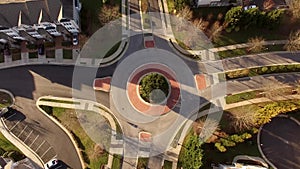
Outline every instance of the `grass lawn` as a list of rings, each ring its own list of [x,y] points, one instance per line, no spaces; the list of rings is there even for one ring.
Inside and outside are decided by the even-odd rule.
[[[254,52],[249,52],[248,53],[247,48],[240,48],[238,49],[222,51],[218,52],[219,57],[222,59],[234,57],[245,55],[253,54],[257,54]],[[267,45],[265,50],[264,50],[258,53],[264,53],[276,51],[285,51],[284,46],[285,45]]]
[[[113,6],[120,6],[121,2],[121,0],[80,0],[80,1],[82,4],[82,8],[80,13],[81,23],[81,30],[88,36],[90,36],[100,28],[103,26],[100,22],[99,18],[99,14],[103,5],[103,1]]]
[[[104,58],[106,58],[110,56],[115,53],[118,49],[121,43],[121,41],[120,41],[114,45],[105,55]]]
[[[263,91],[251,91],[249,92],[245,92],[241,93],[228,96],[225,97],[226,104],[236,103],[241,101],[253,99],[258,97],[257,96]]]
[[[286,35],[280,34],[282,33],[278,30],[271,30],[255,28],[254,28],[246,30],[242,29],[240,31],[236,32],[234,31],[230,33],[223,31],[220,37],[216,39],[213,43],[215,47],[231,45],[233,44],[246,43],[248,40],[249,39],[253,37],[261,37],[265,39],[266,40],[283,40],[288,39],[288,36]]]
[[[70,101],[66,101],[51,99],[46,99],[42,98],[44,99],[40,99],[40,101],[46,101],[60,103],[73,104],[81,104],[78,102]]]
[[[79,147],[82,151],[83,158],[86,163],[88,167],[92,169],[99,168],[103,165],[107,164],[108,157],[108,153],[105,151],[100,150],[98,146],[96,144],[89,136],[82,127],[78,120],[75,110],[71,109],[58,108],[54,107],[52,109],[52,115],[56,118],[69,130],[70,130],[76,140]],[[45,109],[45,106],[42,107]],[[48,111],[50,110],[45,110]]]
[[[11,97],[10,98],[10,94],[9,96],[8,94],[4,92],[0,92],[0,109],[6,107],[10,106],[11,105],[13,101]]]
[[[143,28],[146,29],[150,29],[151,27],[151,19],[149,18],[151,18],[148,14],[144,13],[142,14]]]
[[[247,155],[251,156],[262,157],[261,156],[258,149],[256,139],[256,135],[252,135],[254,136],[250,139],[242,143],[239,143],[234,147],[227,148],[227,151],[223,153],[218,151],[214,146],[213,144],[204,144],[203,147],[204,152],[203,161],[203,165],[204,166],[200,167],[204,169],[211,168],[211,164],[225,164],[229,163],[230,164],[235,156],[240,155]]]
[[[271,74],[276,73],[283,73],[296,72],[300,72],[300,64],[292,64],[288,65],[280,65],[268,66],[258,67],[247,69],[248,68],[238,70],[230,71],[226,72],[226,79],[229,80],[245,77],[251,77],[259,75]]]
[[[170,161],[166,160],[164,162],[163,169],[172,169],[172,164],[174,164]]]
[[[123,158],[121,155],[118,155],[114,154],[113,157],[113,161],[112,168],[110,169],[121,169]]]
[[[20,152],[20,150],[16,147],[9,141],[6,139],[2,133],[0,133],[0,148],[6,151],[16,151]]]
[[[142,157],[138,158],[137,169],[143,169],[147,168],[148,163],[149,159],[150,158],[140,158]]]

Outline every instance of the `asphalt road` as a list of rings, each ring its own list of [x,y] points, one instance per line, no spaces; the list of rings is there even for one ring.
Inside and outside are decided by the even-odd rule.
[[[261,147],[263,152],[270,162],[274,164],[278,169],[295,169],[300,168],[300,142],[299,144],[300,137],[299,132],[300,134],[300,125],[295,122],[287,118],[281,117],[274,117],[271,122],[263,126],[260,139],[261,141]]]
[[[61,97],[72,97],[72,78],[74,67],[72,66],[62,66],[40,65],[35,66],[23,66],[0,70],[0,75],[1,79],[0,88],[2,88],[10,91],[14,94],[16,101],[14,108],[19,114],[13,118],[20,119],[20,122],[13,128],[15,132],[19,132],[24,129],[20,126],[30,126],[39,139],[44,140],[53,148],[55,153],[51,153],[55,155],[71,168],[77,169],[81,168],[80,160],[71,141],[65,133],[54,123],[38,110],[35,104],[37,99],[41,96],[50,95]],[[109,99],[107,93],[101,93],[97,96],[97,100],[105,105],[109,105]],[[112,73],[109,68],[106,71],[98,72],[98,76],[105,76]],[[10,126],[11,121],[16,120],[11,118],[5,121]],[[91,84],[81,84],[88,86],[92,91]],[[19,116],[23,116],[25,118],[19,118]],[[82,68],[86,70],[90,68]],[[47,160],[51,157],[43,159]],[[19,131],[15,130],[19,128]]]

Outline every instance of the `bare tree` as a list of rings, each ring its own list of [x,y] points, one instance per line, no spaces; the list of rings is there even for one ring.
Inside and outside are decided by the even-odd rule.
[[[264,0],[263,4],[263,8],[266,10],[269,10],[273,8],[275,4],[273,0]]]
[[[254,127],[255,125],[255,119],[254,114],[255,114],[251,108],[247,106],[245,107],[243,107],[241,111],[237,113],[232,113],[230,117],[230,121],[231,127],[237,132],[248,130]]]
[[[299,30],[295,32],[292,32],[289,37],[288,43],[285,46],[285,48],[289,51],[296,51],[300,50],[300,30]]]
[[[248,44],[251,46],[248,48],[248,51],[256,52],[260,52],[264,50],[265,49],[264,44],[265,44],[265,40],[261,37],[254,37],[256,38],[251,38],[248,40]]]
[[[212,26],[210,30],[209,31],[209,39],[211,40],[215,40],[219,38],[223,29],[223,26],[219,24],[221,23],[218,21],[216,21]]]
[[[99,12],[98,18],[101,24],[103,25],[109,22],[119,18],[121,15],[119,11],[119,6],[115,5],[117,6],[107,5],[105,3],[101,9],[100,14]]]
[[[180,10],[177,14],[177,17],[180,17],[185,19],[186,20],[191,20],[193,16],[193,12],[191,11],[190,7],[186,6],[184,8]]]
[[[207,119],[199,119],[198,121],[194,122],[193,129],[195,134],[200,136],[204,141],[208,139],[212,136],[214,132],[220,130],[219,125],[219,124],[216,120],[209,118],[205,118]]]
[[[290,0],[289,4],[289,8],[292,13],[294,18],[299,19],[300,17],[300,0]]]
[[[204,20],[205,19],[201,18],[199,19],[195,19],[193,22],[194,26],[199,29],[203,31],[205,31],[207,28],[209,24],[209,22]]]

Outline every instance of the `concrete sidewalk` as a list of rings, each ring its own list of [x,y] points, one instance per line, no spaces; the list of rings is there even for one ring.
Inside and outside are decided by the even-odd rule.
[[[111,146],[108,151],[109,151],[109,153],[108,162],[106,166],[111,169],[113,162],[113,154],[123,154],[123,140],[121,139],[117,139],[117,135],[116,130],[117,127],[115,121],[113,117],[113,113],[108,111],[110,110],[109,109],[98,103],[92,101],[80,99],[69,98],[65,98],[49,96],[44,96],[40,98],[39,98],[36,104],[39,105],[43,105],[47,106],[56,107],[66,108],[73,109],[86,110],[96,112],[98,113],[105,118],[106,118],[110,125],[112,130],[111,137]],[[77,104],[63,103],[47,101],[43,101],[40,99],[51,99],[59,101],[67,101],[74,102]],[[48,117],[50,118],[59,126],[68,133],[70,132],[62,126],[57,120],[52,117]],[[73,136],[69,137],[73,140]],[[49,116],[48,114],[45,115]],[[116,116],[115,119],[117,119]]]

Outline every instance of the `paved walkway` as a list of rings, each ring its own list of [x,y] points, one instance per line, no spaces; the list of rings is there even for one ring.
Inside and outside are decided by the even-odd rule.
[[[113,160],[113,154],[123,154],[123,140],[118,138],[117,139],[116,127],[116,123],[111,112],[107,112],[109,111],[109,109],[98,103],[92,101],[80,99],[69,98],[65,98],[48,96],[45,96],[40,98],[37,102],[37,105],[44,105],[54,107],[58,107],[74,109],[81,110],[87,110],[92,111],[98,113],[105,118],[106,118],[109,123],[111,127],[111,140],[110,147],[108,151],[109,153],[108,162],[106,166],[110,168],[111,168]],[[43,101],[40,99],[51,99],[61,101],[65,101],[76,102],[76,104],[63,103],[48,101]],[[47,114],[55,123],[63,128],[68,133],[71,133],[66,129],[55,119]],[[74,138],[71,135],[71,134],[70,135],[70,138]]]

